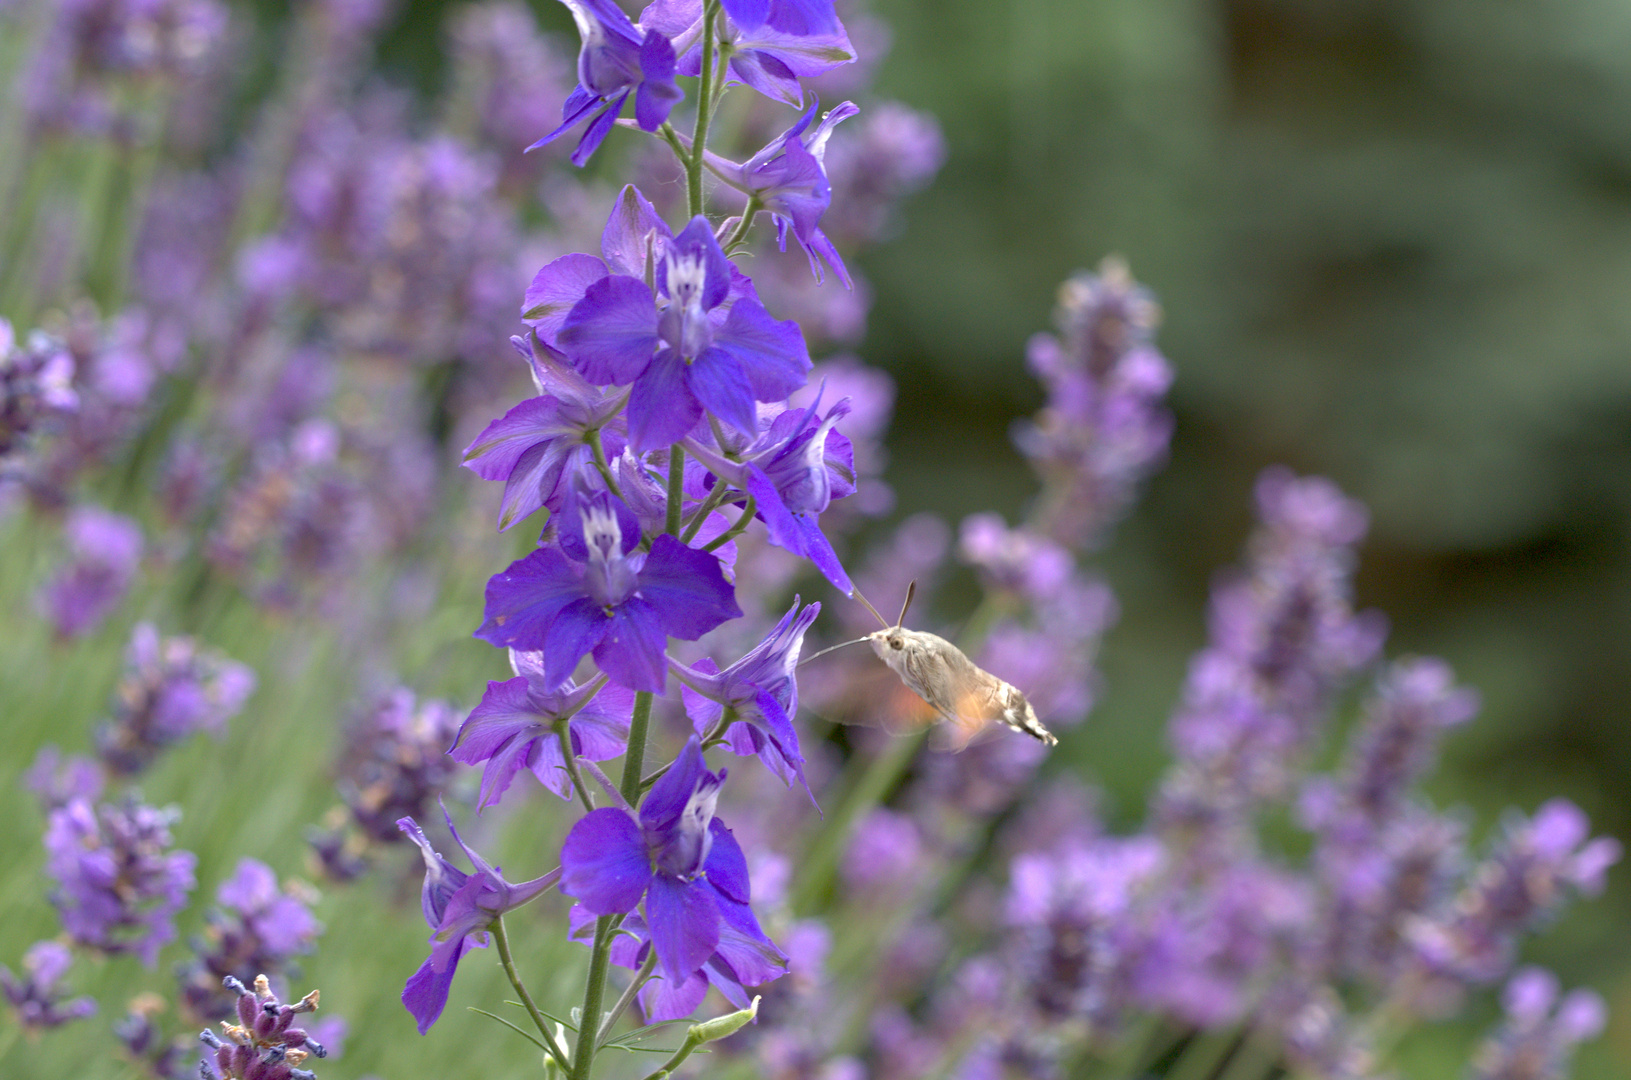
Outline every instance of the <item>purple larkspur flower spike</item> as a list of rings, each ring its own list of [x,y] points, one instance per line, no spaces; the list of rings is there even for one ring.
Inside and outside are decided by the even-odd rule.
[[[486,620],[474,635],[495,645],[543,655],[546,682],[559,686],[587,653],[614,682],[633,690],[661,692],[665,683],[664,650],[668,636],[692,641],[742,612],[714,554],[692,549],[669,535],[657,536],[648,554],[637,549],[642,535],[635,515],[615,495],[584,489],[573,493],[563,509],[559,545],[541,548],[489,580],[486,595]]]
[[[527,149],[544,146],[584,121],[590,122],[570,160],[579,167],[587,163],[619,116],[632,93],[635,99],[635,117],[640,127],[648,132],[657,130],[683,95],[675,82],[676,56],[672,45],[665,34],[635,26],[612,0],[561,0],[571,11],[583,38],[578,61],[579,82],[563,105],[561,125]]]
[[[727,457],[720,449],[689,438],[683,445],[715,475],[753,496],[757,514],[765,523],[771,543],[812,561],[836,588],[849,595],[854,587],[817,520],[833,499],[854,493],[853,448],[834,425],[849,411],[847,401],[839,401],[823,416],[818,416],[819,394],[807,409],[783,411],[751,445]]]
[[[404,1005],[415,1018],[420,1034],[425,1034],[442,1013],[459,960],[470,947],[486,947],[486,929],[503,914],[530,901],[561,880],[559,868],[531,881],[515,884],[504,880],[499,871],[463,842],[444,807],[443,812],[448,829],[473,866],[474,873],[464,873],[433,849],[420,826],[409,816],[398,821],[398,827],[421,851],[426,869],[421,898],[424,917],[433,930],[431,955],[406,982],[402,997]]]
[[[638,454],[679,440],[701,420],[705,410],[746,434],[757,430],[756,401],[778,402],[803,385],[812,362],[796,323],[775,321],[737,280],[705,217],[698,216],[665,246],[661,260],[653,260],[656,294],[641,278],[616,272],[591,283],[567,314],[556,337],[559,347],[589,383],[632,386],[628,410],[630,446]]]
[[[804,783],[803,759],[792,721],[798,710],[798,691],[795,671],[804,636],[821,609],[818,602],[801,607],[796,596],[790,609],[760,643],[721,672],[710,658],[688,667],[671,658],[669,664],[682,685],[682,694],[698,735],[707,738],[719,722],[727,723],[723,733],[728,749],[740,756],[755,755],[786,784]]]
[[[753,926],[746,859],[733,834],[713,814],[726,771],[715,774],[707,769],[698,740],[693,735],[667,772],[654,784],[636,816],[623,809],[606,808],[584,815],[568,834],[562,852],[561,892],[576,898],[585,910],[596,915],[630,913],[645,900],[645,918],[661,972],[673,988],[683,986],[725,943],[722,925]]]
[[[477,812],[500,801],[516,774],[525,767],[548,789],[564,799],[572,798],[571,782],[554,724],[565,719],[574,756],[600,762],[621,755],[626,747],[634,699],[633,692],[598,677],[579,687],[568,680],[551,686],[546,678],[544,657],[539,653],[511,652],[511,663],[518,677],[502,682],[490,681],[485,695],[462,726],[449,756],[468,765],[486,762],[477,804]]]

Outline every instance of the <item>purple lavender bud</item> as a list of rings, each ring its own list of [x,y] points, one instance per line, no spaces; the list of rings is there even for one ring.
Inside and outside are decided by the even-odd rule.
[[[113,955],[131,953],[151,968],[161,947],[175,937],[173,917],[184,905],[195,883],[196,856],[187,851],[172,850],[170,827],[180,816],[175,808],[160,810],[132,801],[93,808],[89,801],[77,798],[50,813],[44,838],[48,873],[59,883],[52,895],[69,936],[77,943]]]
[[[199,1035],[199,1041],[214,1053],[205,1059],[213,1062],[214,1072],[201,1065],[201,1075],[222,1080],[305,1080],[313,1074],[297,1067],[312,1057],[326,1057],[326,1050],[302,1030],[290,1026],[295,1017],[318,1009],[319,991],[313,991],[294,1004],[281,1003],[271,989],[266,975],[255,978],[252,991],[230,976],[224,983],[226,991],[233,996],[240,1025],[223,1024],[222,1037],[207,1029]]]
[[[40,593],[39,603],[61,638],[79,637],[96,629],[126,595],[139,565],[143,546],[141,527],[133,520],[88,504],[72,509],[64,526],[69,559]]]
[[[1432,970],[1469,982],[1486,982],[1498,977],[1509,966],[1518,936],[1551,915],[1571,892],[1594,893],[1602,889],[1605,869],[1620,857],[1620,843],[1608,837],[1588,841],[1589,824],[1583,812],[1565,799],[1554,799],[1540,807],[1530,820],[1516,819],[1488,858],[1473,869],[1468,883],[1447,911],[1412,926],[1410,937],[1424,963]]]
[[[194,1018],[208,1022],[230,1017],[237,998],[222,991],[224,978],[251,979],[258,973],[279,977],[290,969],[291,958],[311,952],[322,929],[309,910],[314,898],[309,888],[292,882],[280,890],[275,872],[255,859],[242,859],[233,876],[221,884],[217,893],[217,909],[207,914],[205,934],[191,942],[196,956],[178,972],[183,1000]]]
[[[101,794],[104,783],[103,767],[95,761],[85,757],[73,756],[63,760],[60,750],[53,744],[46,744],[39,752],[35,760],[23,777],[24,786],[35,794],[43,811],[49,813],[76,799],[93,803]]]
[[[1383,822],[1404,801],[1411,786],[1432,767],[1436,743],[1442,732],[1470,719],[1479,707],[1476,692],[1454,686],[1452,670],[1443,662],[1430,658],[1396,663],[1378,679],[1375,697],[1368,705],[1364,722],[1354,739],[1344,782],[1347,798],[1353,808],[1373,822]]]
[[[26,446],[30,436],[38,430],[50,428],[54,420],[74,412],[79,407],[79,397],[73,386],[75,363],[71,352],[58,342],[36,330],[20,348],[10,323],[0,318],[0,465],[8,465]],[[0,481],[6,477],[0,470]]]
[[[981,513],[964,518],[959,531],[959,553],[962,559],[980,570],[985,588],[1011,592],[1030,603],[1046,599],[1069,581],[1074,571],[1074,559],[1069,551],[1049,538],[1034,533],[1024,527],[1009,530],[999,514]]]
[[[396,843],[402,839],[396,823],[402,817],[424,816],[451,779],[456,765],[446,754],[459,732],[460,714],[448,703],[438,700],[417,701],[411,689],[399,687],[383,696],[352,725],[341,757],[337,786],[354,820],[367,836],[379,843]]]
[[[1031,339],[1029,363],[1048,391],[1048,403],[1033,424],[1019,428],[1015,440],[1043,474],[1048,490],[1040,516],[1041,530],[1072,549],[1090,545],[1129,508],[1139,483],[1164,460],[1173,420],[1161,404],[1171,378],[1170,369],[1151,341],[1159,310],[1148,292],[1133,282],[1123,264],[1107,259],[1098,275],[1080,274],[1063,285],[1058,320],[1063,339],[1043,334]]]
[[[57,987],[72,962],[72,955],[66,947],[56,941],[40,941],[30,947],[23,959],[24,976],[18,979],[6,965],[0,964],[0,989],[16,1012],[18,1022],[25,1030],[34,1031],[51,1028],[93,1015],[97,1009],[96,1001],[88,997],[68,998],[66,990]]]
[[[1606,1010],[1602,998],[1593,991],[1579,990],[1569,993],[1553,1012],[1559,993],[1559,981],[1550,972],[1532,966],[1519,970],[1508,983],[1502,998],[1507,1017],[1499,1029],[1478,1049],[1473,1059],[1472,1080],[1564,1080],[1576,1045],[1596,1037],[1606,1022]]]
[[[200,731],[220,736],[229,720],[239,712],[257,684],[254,671],[216,651],[202,648],[190,637],[162,638],[152,624],[143,622],[136,626],[126,653],[126,668],[115,694],[113,716],[97,730],[98,755],[113,773],[130,777],[146,769],[164,748]]]

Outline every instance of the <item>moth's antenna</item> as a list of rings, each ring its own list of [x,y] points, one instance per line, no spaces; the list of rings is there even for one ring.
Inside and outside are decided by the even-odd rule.
[[[890,625],[871,603],[864,596],[857,587],[852,586],[854,596],[865,608],[870,613],[876,618],[885,629],[891,629]]]
[[[914,597],[916,584],[915,579],[909,583],[901,611],[895,627],[897,629],[902,627],[907,613]]]
[[[867,641],[867,637],[861,637],[824,648],[816,653],[804,658],[797,666],[802,667],[815,659],[841,648]]]

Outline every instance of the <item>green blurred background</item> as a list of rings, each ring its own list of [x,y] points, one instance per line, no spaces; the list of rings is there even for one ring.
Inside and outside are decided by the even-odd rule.
[[[1008,441],[1009,425],[1041,400],[1021,361],[1026,337],[1047,327],[1057,282],[1114,251],[1160,296],[1167,316],[1158,340],[1178,371],[1174,455],[1101,562],[1124,607],[1105,648],[1103,703],[1059,758],[1107,790],[1111,819],[1130,826],[1164,760],[1163,727],[1190,653],[1202,643],[1209,580],[1240,552],[1255,473],[1272,462],[1328,475],[1374,510],[1358,584],[1359,601],[1391,616],[1390,652],[1440,654],[1485,695],[1482,716],[1452,736],[1432,795],[1470,808],[1483,829],[1509,804],[1531,809],[1551,793],[1578,800],[1602,831],[1631,838],[1631,729],[1631,220],[1631,3],[1600,0],[874,0],[894,34],[878,90],[940,117],[951,153],[937,184],[908,205],[899,237],[862,260],[877,295],[862,356],[894,374],[900,390],[889,475],[904,513],[1020,512],[1035,483]],[[324,1069],[324,1077],[482,1075],[472,1043],[500,1039],[455,1008],[499,993],[495,969],[455,989],[453,1032],[419,1040],[371,955],[423,938],[416,918],[372,919],[351,905],[334,918],[308,980],[353,1021],[358,1055]],[[321,769],[341,702],[281,700],[321,678],[263,671],[263,689],[225,748],[192,745],[147,785],[155,799],[182,798],[200,775],[245,804],[298,787],[267,780],[266,755],[289,752],[289,769]],[[1631,891],[1620,868],[1608,891],[1532,942],[1526,956],[1605,992],[1615,1015],[1606,1038],[1583,1053],[1578,1077],[1631,1076]],[[39,634],[6,646],[0,705],[59,724],[98,714],[116,671],[122,625],[83,646],[86,677],[28,702],[17,676],[34,664],[74,665]],[[307,795],[262,807],[231,845],[206,854],[200,880],[212,883],[243,853],[295,872],[302,858],[287,841],[332,801],[311,784]],[[3,844],[7,916],[36,912],[4,933],[9,958],[51,926],[38,897],[37,815],[12,786],[0,807],[21,825]],[[386,77],[432,94],[440,86],[443,3],[404,4],[378,49]],[[474,643],[419,686],[468,703],[492,664]],[[307,707],[310,753],[256,743],[254,715]],[[404,662],[433,655],[475,623],[476,590],[404,649]],[[43,536],[10,536],[32,554],[6,560],[5,597],[24,597],[29,566],[49,563]],[[1417,1049],[1411,1076],[1457,1076],[1462,1042]],[[250,663],[287,646],[246,636],[211,641]],[[76,1056],[44,1047],[9,1058],[47,1077]],[[539,19],[569,35],[566,10],[538,0]],[[272,41],[283,4],[254,8]],[[382,905],[399,883],[375,884]],[[31,751],[42,731],[18,734]]]

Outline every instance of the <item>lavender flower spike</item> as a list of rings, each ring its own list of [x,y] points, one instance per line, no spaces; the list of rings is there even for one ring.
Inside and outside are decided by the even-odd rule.
[[[122,600],[133,581],[141,559],[144,538],[136,521],[91,505],[77,507],[68,515],[65,530],[70,559],[40,593],[40,604],[62,638],[77,637],[96,629]]]
[[[615,273],[592,283],[569,312],[557,336],[560,349],[590,383],[632,385],[628,411],[630,442],[636,454],[664,446],[685,436],[702,418],[705,409],[745,434],[757,431],[756,401],[780,402],[804,384],[811,362],[797,324],[775,321],[750,295],[740,295],[727,307],[733,284],[732,270],[706,218],[699,215],[668,244],[663,259],[654,266],[657,297],[641,278]]]
[[[241,859],[232,876],[221,884],[215,896],[220,909],[207,913],[205,934],[193,942],[196,958],[177,972],[183,997],[192,1015],[217,1020],[230,1016],[234,999],[222,991],[224,977],[253,979],[256,974],[283,975],[293,957],[311,952],[323,927],[310,912],[311,890],[291,880],[281,889],[274,870],[256,859]]]
[[[1601,997],[1591,990],[1575,990],[1558,1002],[1559,986],[1557,978],[1545,969],[1528,967],[1519,970],[1508,984],[1502,997],[1506,1018],[1500,1030],[1475,1054],[1471,1080],[1561,1080],[1568,1075],[1568,1064],[1576,1045],[1600,1035],[1606,1020],[1606,1007]]]
[[[560,126],[527,149],[543,147],[587,118],[593,117],[570,160],[580,167],[586,164],[616,121],[631,93],[635,94],[635,115],[640,127],[649,132],[657,130],[683,95],[674,81],[676,60],[673,46],[663,33],[637,28],[612,0],[562,0],[577,22],[582,41],[578,64],[579,82],[563,105],[563,120]]]
[[[804,635],[820,611],[819,602],[801,607],[796,596],[792,606],[761,643],[721,672],[710,658],[689,667],[671,658],[668,663],[682,685],[682,694],[699,736],[707,737],[717,723],[726,722],[723,736],[730,751],[740,756],[757,755],[766,766],[790,786],[796,780],[803,783],[803,759],[792,720],[798,709],[798,692],[795,671]]]
[[[223,979],[224,989],[238,996],[234,1007],[239,1024],[224,1024],[220,1037],[208,1029],[199,1034],[200,1041],[213,1052],[214,1073],[201,1061],[200,1076],[207,1080],[218,1075],[225,1080],[316,1080],[312,1072],[297,1067],[311,1057],[325,1058],[329,1051],[304,1029],[292,1026],[295,1017],[318,1009],[319,994],[316,989],[294,1004],[282,1004],[271,990],[268,978],[263,973],[255,978],[252,991],[234,976]]]
[[[854,286],[834,245],[818,225],[831,203],[831,187],[824,165],[826,144],[837,124],[859,112],[859,108],[847,100],[830,111],[808,135],[804,135],[820,104],[813,101],[802,118],[741,165],[704,150],[704,163],[709,170],[725,183],[757,200],[774,217],[779,247],[785,252],[789,230],[804,250],[818,283],[823,277],[821,259],[835,272],[847,289]]]
[[[4,965],[0,965],[0,991],[16,1011],[19,1024],[28,1031],[51,1028],[96,1014],[98,1004],[90,997],[66,998],[57,985],[72,963],[72,954],[67,947],[56,941],[39,941],[29,948],[23,959],[24,977],[19,979]]]
[[[571,782],[554,724],[566,719],[574,756],[599,762],[621,755],[626,747],[634,700],[633,692],[619,686],[608,686],[603,676],[578,686],[568,680],[551,686],[546,677],[543,654],[511,652],[510,659],[518,677],[504,682],[490,681],[480,704],[470,713],[448,754],[457,761],[472,765],[486,761],[477,806],[478,811],[498,803],[517,773],[528,768],[546,788],[565,799],[572,798]]]
[[[668,771],[651,789],[636,818],[624,809],[605,808],[588,813],[575,824],[563,845],[561,891],[578,899],[585,910],[598,915],[631,913],[645,899],[645,915],[662,974],[675,988],[683,985],[721,948],[724,927],[732,927],[756,939],[764,938],[749,906],[749,881],[745,856],[731,833],[713,814],[725,775],[707,770],[697,737],[692,737]]]
[[[692,641],[741,613],[715,555],[690,548],[669,535],[657,536],[648,554],[638,550],[642,530],[628,506],[607,492],[575,491],[561,512],[560,546],[541,548],[489,580],[486,592],[486,620],[474,635],[498,646],[543,653],[545,683],[559,687],[584,655],[592,653],[597,664],[613,681],[632,690],[661,692],[665,684],[664,650],[668,636]]]
[[[448,828],[475,868],[474,874],[463,873],[432,848],[419,825],[409,816],[398,821],[398,827],[420,848],[427,869],[422,889],[422,911],[433,931],[431,955],[407,981],[402,997],[403,1003],[416,1020],[419,1032],[425,1035],[443,1011],[458,962],[469,947],[486,947],[486,929],[501,915],[530,901],[561,880],[561,869],[524,883],[512,884],[503,878],[498,870],[462,841],[444,807],[443,812]]]

